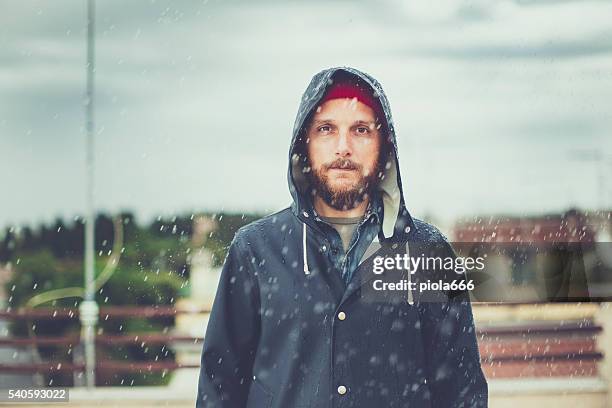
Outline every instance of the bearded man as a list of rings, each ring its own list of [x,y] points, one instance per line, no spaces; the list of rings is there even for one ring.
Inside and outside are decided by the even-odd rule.
[[[455,256],[445,237],[434,226],[412,217],[406,207],[400,175],[396,137],[389,103],[378,81],[368,74],[347,66],[323,70],[313,77],[302,98],[295,123],[289,153],[288,182],[293,201],[290,207],[240,228],[229,247],[205,335],[197,399],[197,407],[313,408],[350,407],[487,407],[487,384],[481,369],[469,296],[465,293],[437,302],[382,302],[366,298],[364,288],[370,281],[366,267],[373,245],[406,248],[422,242],[440,244]]]

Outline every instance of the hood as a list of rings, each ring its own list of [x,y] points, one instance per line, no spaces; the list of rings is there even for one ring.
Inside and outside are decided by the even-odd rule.
[[[310,223],[315,216],[311,207],[307,201],[307,180],[300,155],[296,153],[296,146],[300,139],[305,124],[337,75],[347,75],[356,77],[372,89],[373,95],[378,98],[384,114],[381,128],[385,130],[388,155],[388,159],[383,178],[378,187],[383,203],[383,210],[382,234],[386,240],[402,241],[408,233],[417,229],[406,207],[402,187],[398,155],[396,136],[389,103],[380,83],[368,74],[351,67],[334,67],[322,71],[314,75],[302,97],[293,128],[293,133],[289,153],[288,180],[289,187],[293,200],[292,209],[296,216],[305,223]]]

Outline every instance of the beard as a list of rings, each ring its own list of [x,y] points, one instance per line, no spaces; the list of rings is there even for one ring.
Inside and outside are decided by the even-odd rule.
[[[352,209],[369,197],[380,179],[377,174],[378,164],[374,165],[372,170],[366,175],[364,175],[363,166],[356,163],[348,159],[338,159],[330,163],[322,165],[316,169],[311,166],[311,170],[309,176],[312,194],[321,197],[325,203],[337,210],[346,211]],[[351,185],[335,186],[329,178],[328,173],[332,169],[340,169],[351,170],[360,176],[358,180]]]

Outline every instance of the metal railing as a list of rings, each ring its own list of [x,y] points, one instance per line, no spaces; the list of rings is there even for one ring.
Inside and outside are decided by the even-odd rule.
[[[201,344],[204,337],[195,337],[172,333],[146,333],[112,334],[96,334],[95,339],[95,347],[108,347],[138,345],[138,346],[183,343]],[[200,309],[179,309],[169,306],[150,307],[126,306],[101,307],[99,315],[100,320],[120,318],[145,318],[149,319],[175,317],[181,314],[207,314],[210,310]],[[133,373],[148,372],[157,372],[173,370],[180,368],[198,368],[196,364],[182,364],[171,360],[149,361],[122,361],[99,359],[96,363],[96,371],[129,372]],[[79,313],[77,308],[35,308],[10,311],[0,311],[0,320],[14,321],[27,319],[32,320],[74,320],[75,324],[79,322]],[[25,347],[54,346],[70,348],[74,348],[82,343],[81,335],[75,334],[58,336],[0,337],[0,346],[7,347]],[[0,373],[50,373],[64,371],[76,373],[85,371],[85,364],[81,363],[61,361],[46,361],[42,362],[12,364],[0,363]]]
[[[476,328],[483,367],[488,377],[519,377],[532,374],[539,376],[597,376],[597,363],[603,359],[603,354],[597,350],[597,337],[604,329],[590,320],[570,322],[537,322]],[[204,338],[165,332],[154,332],[119,334],[98,334],[95,338],[95,347],[111,347],[136,345],[141,346],[179,343],[201,345]],[[207,314],[210,310],[198,309],[179,309],[169,306],[111,306],[100,308],[100,321],[116,318],[162,318],[175,317],[182,314]],[[180,363],[172,360],[148,361],[122,361],[101,359],[96,362],[96,371],[101,372],[125,373],[166,372],[181,368],[198,368],[199,364]],[[0,373],[51,373],[65,371],[76,373],[84,372],[86,364],[64,361],[47,361],[43,362],[12,364],[0,363]],[[58,336],[6,337],[0,339],[0,346],[17,347],[63,346],[74,348],[82,342],[78,334]],[[37,319],[67,319],[79,322],[78,309],[66,308],[36,308],[11,311],[0,311],[0,319],[8,320]]]

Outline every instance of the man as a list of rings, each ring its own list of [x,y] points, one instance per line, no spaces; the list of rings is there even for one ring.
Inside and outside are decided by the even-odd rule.
[[[453,254],[444,236],[434,227],[411,216],[406,208],[401,183],[394,126],[388,101],[379,83],[369,75],[349,67],[326,69],[315,75],[304,93],[295,123],[289,155],[288,181],[293,200],[292,206],[239,229],[229,247],[209,321],[204,342],[197,400],[197,407],[315,408],[348,407],[487,407],[487,385],[481,370],[470,303],[465,293],[442,302],[379,302],[364,295],[372,269],[365,267],[373,244],[397,248],[426,242],[440,244]]]

